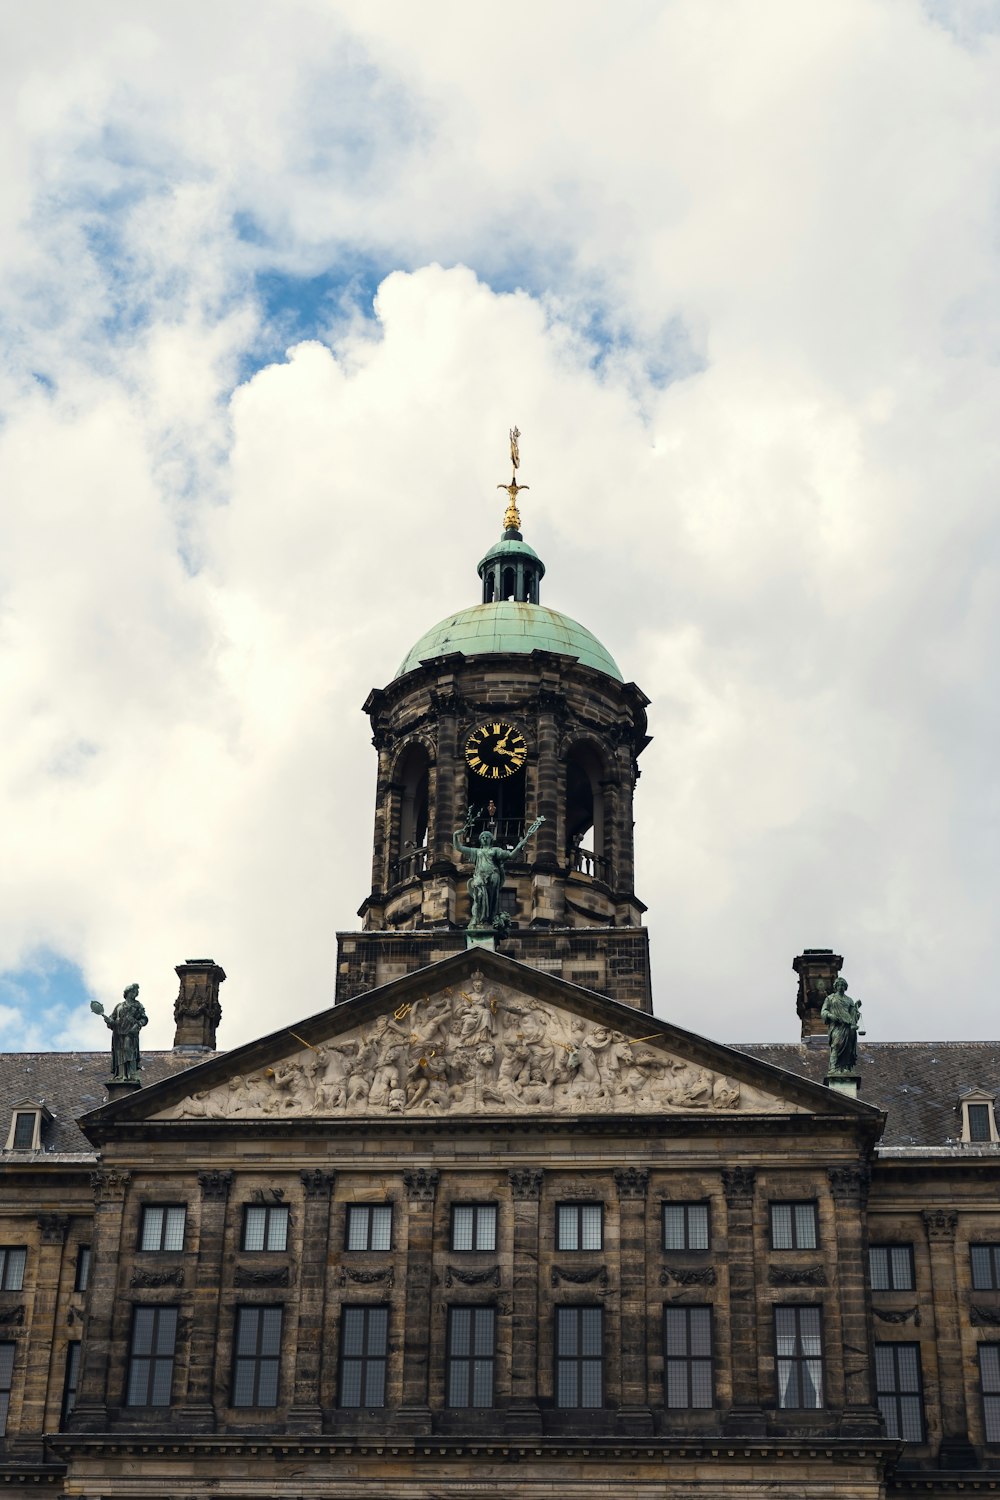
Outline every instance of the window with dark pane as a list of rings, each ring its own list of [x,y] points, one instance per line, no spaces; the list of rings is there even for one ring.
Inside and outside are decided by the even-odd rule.
[[[287,1235],[289,1219],[289,1208],[283,1205],[249,1205],[244,1208],[243,1229],[241,1249],[250,1252],[283,1251],[287,1250]]]
[[[8,1413],[14,1361],[15,1343],[3,1340],[0,1344],[0,1437],[5,1434]]]
[[[81,1341],[71,1341],[67,1347],[67,1352],[60,1425],[64,1429],[76,1402],[80,1366],[81,1350]]]
[[[130,1344],[130,1353],[126,1389],[126,1406],[166,1407],[170,1405],[177,1328],[178,1310],[176,1306],[134,1307]]]
[[[709,1205],[704,1202],[672,1202],[663,1204],[663,1247],[665,1251],[688,1250],[707,1250],[709,1246]]]
[[[979,1343],[978,1350],[981,1390],[983,1402],[984,1432],[987,1443],[1000,1443],[1000,1343]]]
[[[0,1289],[8,1291],[22,1291],[26,1260],[26,1247],[0,1247]]]
[[[770,1204],[771,1244],[773,1250],[796,1250],[817,1248],[817,1225],[816,1204],[812,1202],[776,1202]]]
[[[979,1290],[1000,1289],[1000,1244],[975,1244],[970,1246],[971,1270],[973,1288]]]
[[[712,1339],[712,1309],[708,1306],[678,1306],[665,1308],[664,1351],[666,1406],[675,1409],[710,1408],[714,1403]]]
[[[971,1103],[966,1106],[968,1119],[968,1138],[970,1142],[989,1142],[992,1138],[990,1115],[991,1106],[984,1103]]]
[[[821,1310],[812,1306],[783,1306],[774,1308],[778,1394],[778,1407],[796,1409],[815,1409],[823,1406],[823,1372]]]
[[[14,1150],[31,1150],[34,1145],[36,1121],[37,1117],[35,1112],[17,1112],[15,1119],[14,1139],[13,1146]]]
[[[391,1249],[392,1205],[349,1205],[347,1213],[347,1229],[346,1248],[350,1251],[379,1250],[384,1251]]]
[[[603,1242],[603,1205],[590,1203],[565,1203],[557,1205],[557,1249],[562,1251],[601,1250]]]
[[[75,1266],[74,1291],[83,1292],[87,1290],[89,1283],[91,1260],[91,1246],[87,1244],[82,1244],[78,1247]]]
[[[870,1283],[873,1290],[912,1290],[915,1285],[914,1266],[912,1244],[900,1245],[874,1245],[869,1249]]]
[[[144,1205],[142,1215],[139,1250],[157,1252],[183,1250],[186,1212],[185,1205]]]
[[[451,1247],[453,1251],[494,1251],[496,1247],[496,1205],[488,1204],[454,1205],[452,1209],[452,1224]]]
[[[561,1408],[599,1409],[603,1403],[603,1309],[597,1306],[556,1307],[556,1405]]]
[[[875,1361],[877,1400],[885,1421],[888,1437],[921,1444],[925,1439],[919,1346],[915,1343],[876,1342],[875,1347]]]
[[[278,1403],[279,1374],[283,1310],[282,1306],[243,1306],[236,1309],[232,1395],[232,1406],[237,1407],[275,1407]]]
[[[491,1306],[451,1306],[448,1311],[448,1326],[447,1391],[446,1404],[450,1407],[486,1408],[493,1406],[495,1343],[495,1308]]]
[[[348,1408],[384,1406],[385,1402],[388,1308],[379,1306],[347,1306],[342,1309],[339,1405]]]

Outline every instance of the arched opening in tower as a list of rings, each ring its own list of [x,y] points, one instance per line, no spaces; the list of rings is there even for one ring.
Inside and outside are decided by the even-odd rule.
[[[569,752],[566,764],[566,859],[570,869],[605,880],[610,879],[605,844],[604,796],[602,787],[605,771],[602,761],[595,749],[588,745],[578,745]]]
[[[421,745],[410,745],[404,751],[397,765],[395,780],[400,789],[397,838],[395,844],[398,851],[397,879],[406,879],[422,870],[427,848],[429,813],[429,756]]]
[[[508,567],[503,570],[501,595],[504,601],[516,600],[516,573],[514,568]]]
[[[467,771],[467,805],[471,839],[474,844],[483,830],[488,829],[498,844],[504,847],[514,846],[520,839],[525,829],[525,774],[523,769],[506,778],[484,778],[471,771]]]
[[[494,571],[492,569],[487,572],[485,579],[484,602],[489,603],[493,602],[495,598],[496,588],[496,579]]]

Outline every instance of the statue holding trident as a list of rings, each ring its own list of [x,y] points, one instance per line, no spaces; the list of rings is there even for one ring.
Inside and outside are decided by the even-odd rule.
[[[828,1028],[830,1053],[829,1071],[830,1075],[851,1075],[857,1067],[857,1044],[859,1035],[865,1035],[864,1031],[860,1030],[861,1002],[852,998],[847,991],[847,981],[843,978],[837,978],[832,991],[824,1000],[821,1011],[821,1018]]]
[[[140,1062],[139,1031],[149,1022],[146,1013],[138,998],[139,984],[132,984],[124,990],[122,1000],[109,1016],[100,1002],[91,1000],[91,1010],[102,1017],[112,1032],[112,1076],[109,1083],[141,1083],[139,1075]]]
[[[507,923],[506,914],[500,912],[499,905],[500,892],[503,884],[505,863],[515,857],[545,821],[544,816],[539,816],[516,845],[508,850],[495,845],[493,833],[487,829],[480,834],[478,847],[467,846],[460,842],[460,830],[455,830],[452,840],[453,848],[473,860],[473,872],[468,884],[471,906],[469,927],[475,929],[505,927]]]
[[[518,440],[521,435],[516,425],[509,433],[512,468],[512,478],[509,485],[498,484],[497,488],[503,490],[508,494],[509,502],[504,517],[504,531],[520,531],[520,518],[517,503],[518,494],[523,490],[528,490],[530,486],[522,486],[517,483],[516,475],[520,465]]]

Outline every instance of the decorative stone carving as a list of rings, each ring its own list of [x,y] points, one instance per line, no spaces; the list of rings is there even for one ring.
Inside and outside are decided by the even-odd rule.
[[[866,1201],[871,1183],[871,1169],[866,1165],[829,1167],[828,1172],[832,1196],[839,1201]]]
[[[618,1193],[620,1199],[644,1199],[646,1196],[649,1174],[648,1170],[630,1166],[625,1168],[616,1169],[614,1174]]]
[[[874,1316],[884,1322],[897,1325],[902,1324],[912,1319],[916,1327],[921,1325],[921,1317],[919,1307],[915,1306],[907,1309],[889,1309],[873,1307]]]
[[[508,1174],[513,1197],[517,1199],[536,1199],[540,1197],[544,1174],[541,1169],[526,1168],[510,1170]]]
[[[755,1170],[747,1167],[737,1167],[722,1170],[723,1189],[728,1207],[732,1207],[752,1201],[755,1189]]]
[[[609,1278],[606,1265],[584,1270],[571,1270],[554,1264],[551,1271],[551,1283],[554,1288],[559,1286],[562,1280],[574,1285],[581,1285],[595,1283],[602,1289],[607,1290],[609,1286]]]
[[[234,1273],[234,1285],[238,1287],[286,1287],[290,1285],[290,1275],[288,1265],[272,1268],[261,1268],[238,1265]]]
[[[388,1290],[394,1286],[394,1268],[390,1266],[379,1269],[364,1270],[341,1266],[340,1283],[342,1287],[347,1285],[348,1281],[361,1285],[371,1285],[384,1282]]]
[[[956,1211],[934,1209],[923,1211],[922,1215],[928,1239],[933,1240],[954,1240],[958,1216]]]
[[[167,1269],[158,1269],[137,1268],[133,1270],[130,1280],[130,1285],[134,1287],[151,1288],[166,1286],[174,1286],[179,1287],[184,1284],[184,1270],[180,1266]]]
[[[0,1325],[10,1327],[23,1325],[25,1320],[25,1310],[23,1304],[12,1307],[0,1308]]]
[[[208,1200],[227,1201],[234,1175],[232,1171],[228,1171],[213,1169],[198,1172],[198,1178],[203,1197]]]
[[[803,1108],[672,1053],[641,1032],[642,1021],[636,1017],[634,1037],[609,1025],[598,1024],[502,985],[488,985],[479,973],[463,988],[448,989],[407,1003],[316,1048],[302,1049],[279,1061],[211,1089],[200,1090],[162,1112],[158,1118],[277,1119],[292,1117],[437,1117],[462,1114],[699,1113],[798,1113]]]
[[[711,1266],[703,1268],[682,1269],[678,1268],[665,1268],[660,1272],[659,1283],[662,1287],[672,1283],[682,1286],[715,1285],[717,1277],[715,1268]]]
[[[445,1287],[451,1287],[455,1280],[465,1285],[491,1284],[500,1287],[500,1269],[499,1265],[483,1270],[467,1270],[449,1265],[446,1268]]]
[[[38,1216],[38,1223],[43,1243],[59,1244],[65,1241],[69,1225],[69,1216],[46,1214]]]
[[[113,1169],[94,1170],[90,1175],[91,1184],[95,1194],[95,1199],[98,1203],[123,1198],[131,1177],[130,1172]]]
[[[769,1284],[776,1287],[795,1286],[824,1286],[828,1283],[823,1266],[800,1267],[770,1266],[768,1273]]]
[[[411,1202],[433,1202],[439,1178],[439,1172],[435,1169],[420,1168],[413,1170],[404,1170],[403,1178],[408,1197]]]
[[[972,1304],[970,1308],[970,1321],[973,1326],[985,1326],[996,1327],[1000,1326],[1000,1307],[996,1306],[990,1307],[976,1304]]]
[[[325,1172],[319,1169],[302,1169],[300,1175],[307,1198],[329,1198],[335,1182],[335,1174],[331,1172]]]

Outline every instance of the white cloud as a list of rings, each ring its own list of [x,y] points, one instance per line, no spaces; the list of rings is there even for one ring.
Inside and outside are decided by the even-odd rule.
[[[453,7],[243,4],[34,7],[1,67],[2,323],[0,678],[9,727],[0,748],[7,848],[0,893],[0,968],[17,969],[42,947],[77,961],[94,992],[112,997],[138,976],[151,1017],[150,1044],[170,1042],[174,962],[209,953],[226,966],[226,1043],[332,998],[334,938],[367,892],[374,760],[359,705],[428,625],[477,594],[474,564],[498,528],[506,426],[522,426],[528,534],[549,565],[544,598],[590,625],[654,701],[638,802],[639,892],[650,905],[658,1009],[726,1037],[794,1035],[792,954],[805,945],[838,945],[874,1036],[989,1034],[979,986],[996,963],[997,711],[991,681],[997,631],[997,163],[1000,45],[984,26],[971,39],[914,3],[645,5],[507,8],[503,22]],[[255,295],[255,272],[328,274],[334,299],[305,340],[239,383],[274,337]],[[336,304],[337,288],[379,267],[375,322]]]

